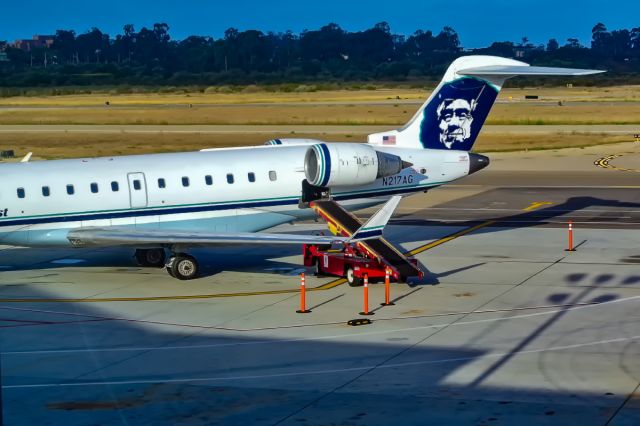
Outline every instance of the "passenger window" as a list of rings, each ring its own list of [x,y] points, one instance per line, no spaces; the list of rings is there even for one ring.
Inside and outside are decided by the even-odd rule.
[[[139,180],[134,180],[133,183],[134,190],[140,190],[141,188],[141,181]]]
[[[248,174],[248,178],[249,182],[255,182],[255,174],[253,172],[249,172]]]
[[[98,193],[98,184],[96,183],[91,183],[90,186],[91,192],[95,194],[96,193]]]
[[[115,192],[119,191],[119,185],[117,181],[112,181],[111,184],[111,188],[113,192]]]
[[[234,182],[234,178],[233,174],[227,174],[226,179],[227,177],[227,181],[229,184],[233,184]]]
[[[182,177],[182,184],[184,187],[188,187],[190,183],[188,177]]]
[[[66,190],[68,195],[73,195],[74,193],[74,186],[70,184],[66,186]]]
[[[17,194],[18,198],[25,198],[25,192],[24,188],[17,188]]]
[[[277,180],[277,176],[276,171],[269,171],[269,177],[270,181],[275,181]]]
[[[42,189],[42,194],[45,198],[46,197],[50,196],[50,188],[47,186],[43,186]]]
[[[162,189],[162,188],[166,188],[166,183],[164,178],[159,178],[157,182],[158,182],[158,187]]]
[[[212,177],[211,175],[206,175],[205,177],[205,181],[206,185],[212,185],[213,182]]]

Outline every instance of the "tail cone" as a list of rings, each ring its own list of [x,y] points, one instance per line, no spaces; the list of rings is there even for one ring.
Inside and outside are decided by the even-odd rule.
[[[470,175],[478,171],[483,169],[489,165],[490,159],[486,156],[474,153],[469,153],[469,175]]]

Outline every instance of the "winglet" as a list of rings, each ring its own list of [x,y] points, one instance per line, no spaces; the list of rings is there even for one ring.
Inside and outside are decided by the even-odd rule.
[[[32,152],[30,152],[24,156],[21,160],[20,162],[24,163],[29,162],[32,156]]]
[[[379,210],[352,235],[348,240],[349,242],[354,241],[361,241],[381,237],[384,228],[390,219],[402,197],[397,195],[390,198],[380,210]]]

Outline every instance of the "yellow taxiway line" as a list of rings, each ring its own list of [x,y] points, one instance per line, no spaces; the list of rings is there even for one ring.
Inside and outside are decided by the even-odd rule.
[[[595,165],[602,168],[609,169],[626,172],[633,172],[640,173],[640,169],[635,169],[619,167],[609,163],[611,161],[622,156],[625,154],[613,154],[615,155],[610,155],[600,158],[594,162],[594,166]]]

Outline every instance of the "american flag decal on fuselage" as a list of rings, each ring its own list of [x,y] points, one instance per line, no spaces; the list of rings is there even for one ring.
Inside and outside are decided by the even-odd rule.
[[[382,140],[384,145],[395,145],[396,143],[396,136],[383,136]]]

